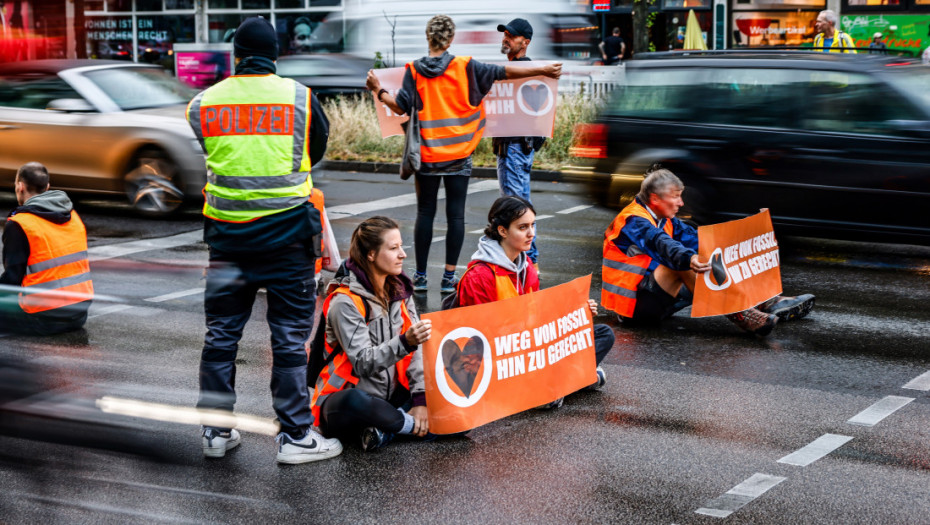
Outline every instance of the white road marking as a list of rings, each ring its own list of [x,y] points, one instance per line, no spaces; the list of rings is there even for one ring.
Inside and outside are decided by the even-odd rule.
[[[886,397],[872,405],[847,421],[847,423],[863,426],[873,426],[896,411],[914,400],[914,398],[903,397],[899,396],[886,396]]]
[[[416,204],[416,193],[409,193],[400,195],[363,203],[356,203],[330,207],[326,207],[327,215],[331,220],[370,213],[374,211],[402,207]],[[469,194],[486,191],[499,190],[499,185],[496,179],[494,180],[484,180],[469,185],[467,193]],[[445,198],[445,189],[441,188],[437,196],[437,200]]]
[[[119,304],[121,305],[113,305],[100,308],[94,310],[94,314],[88,316],[88,319],[92,319],[100,316],[118,312],[123,311],[133,308],[135,308],[131,305]]]
[[[446,238],[445,234],[441,236],[432,237],[431,242],[434,242],[432,243],[444,241]]]
[[[797,451],[785,456],[778,460],[778,462],[797,466],[806,466],[816,461],[842,446],[853,438],[849,436],[830,434],[825,434]]]
[[[91,262],[129,255],[140,252],[157,249],[165,249],[187,245],[202,241],[203,235],[202,229],[166,237],[140,240],[123,243],[100,246],[96,246],[88,249],[89,258]]]
[[[561,214],[569,214],[584,210],[593,207],[593,205],[581,205],[559,211],[555,212]]]
[[[901,388],[909,389],[925,391],[930,391],[930,371],[928,371],[907,383]]]
[[[788,478],[757,473],[724,494],[708,503],[706,507],[699,508],[696,513],[714,517],[724,518],[755,499]]]
[[[175,292],[159,296],[145,299],[146,301],[153,302],[162,302],[197,294],[204,292],[204,288],[195,288],[191,289]]]
[[[555,217],[552,215],[537,215],[536,219],[537,221]]]

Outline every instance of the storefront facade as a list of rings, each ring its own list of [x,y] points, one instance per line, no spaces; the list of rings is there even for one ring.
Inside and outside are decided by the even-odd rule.
[[[920,56],[930,45],[930,0],[843,0],[840,27],[850,35],[858,47],[868,47],[876,33],[880,33],[879,41],[884,43],[889,50],[902,52],[910,56]]]
[[[714,49],[713,39],[714,15],[712,8],[712,0],[658,0],[650,6],[649,11],[653,18],[650,30],[650,50],[661,51],[681,49],[684,42],[685,29],[689,10],[694,10],[709,49]],[[626,46],[626,58],[631,58],[633,51],[632,47],[633,37],[633,0],[611,0],[610,9],[596,11],[597,21],[601,28],[602,39],[611,33],[613,28],[618,27]]]
[[[343,10],[343,0],[0,0],[0,61],[51,58],[67,58],[82,57],[156,63],[173,70],[173,46],[177,43],[207,43],[230,42],[235,29],[244,18],[261,15],[270,20],[277,30],[282,54],[307,52],[313,49],[312,30],[330,13]]]
[[[731,0],[730,9],[731,15],[729,48],[752,48],[776,46],[798,47],[812,45],[816,33],[814,25],[819,12],[827,8],[825,0]]]

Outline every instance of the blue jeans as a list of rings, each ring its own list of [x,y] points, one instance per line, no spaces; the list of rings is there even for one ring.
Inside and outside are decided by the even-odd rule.
[[[530,202],[530,175],[535,153],[532,149],[528,154],[523,153],[522,142],[508,144],[505,156],[497,158],[497,172],[501,196],[511,195],[520,197]],[[535,236],[527,255],[532,262],[537,263],[538,253]],[[538,227],[536,233],[538,234]]]

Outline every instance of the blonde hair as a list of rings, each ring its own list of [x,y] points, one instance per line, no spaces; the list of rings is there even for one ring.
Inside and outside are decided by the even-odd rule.
[[[444,50],[449,47],[455,34],[455,24],[449,16],[443,15],[436,15],[429,20],[426,27],[426,36],[431,50]]]

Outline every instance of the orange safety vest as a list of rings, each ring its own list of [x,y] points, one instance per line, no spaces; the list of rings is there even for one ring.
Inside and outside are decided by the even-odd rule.
[[[326,224],[323,224],[322,218],[324,210],[324,204],[325,200],[323,192],[315,187],[311,189],[309,200],[313,206],[315,208],[319,211],[321,218],[321,225],[323,229],[321,232],[320,251],[323,252],[323,242]],[[323,264],[323,257],[316,257],[315,268],[315,274],[318,275],[321,273]]]
[[[93,299],[93,289],[88,258],[86,229],[76,212],[72,210],[71,220],[64,224],[59,225],[31,213],[18,213],[7,219],[20,225],[26,235],[30,250],[26,272],[22,285],[25,290],[19,294],[19,305],[25,313],[32,314],[64,307]]]
[[[520,295],[515,285],[508,272],[499,266],[485,261],[474,261],[468,265],[468,267],[459,280],[460,284],[464,279],[466,273],[480,263],[489,267],[492,271],[495,277],[495,286],[497,294],[497,301],[516,297]],[[531,288],[524,293],[532,293]]]
[[[646,208],[635,200],[620,212],[605,232],[603,247],[601,304],[606,308],[624,317],[632,317],[635,308],[637,287],[647,273],[653,259],[644,253],[630,256],[620,250],[614,242],[619,236],[629,217],[636,216],[647,219],[654,227],[658,227],[657,221]],[[663,229],[670,237],[674,236],[672,220],[667,220]]]
[[[420,124],[422,162],[429,164],[446,162],[466,158],[473,153],[481,139],[485,125],[485,115],[483,102],[476,106],[471,105],[469,101],[469,84],[466,68],[472,57],[454,57],[443,74],[433,78],[427,78],[417,74],[412,62],[406,65],[414,76],[419,99],[423,101],[423,109],[418,112]]]
[[[354,385],[358,384],[359,379],[355,374],[347,354],[339,348],[333,346],[324,337],[325,345],[325,357],[328,363],[321,371],[316,383],[311,401],[311,408],[316,426],[320,425],[320,409],[327,397],[345,388],[347,383]],[[337,294],[343,294],[351,298],[359,311],[365,316],[367,308],[362,297],[351,291],[348,286],[340,286],[327,297],[323,305],[322,315],[327,317],[331,299]],[[395,364],[396,375],[400,384],[409,390],[409,380],[406,373],[414,353],[410,353]],[[405,301],[401,301],[401,314],[403,321],[401,333],[405,333],[413,325]]]

